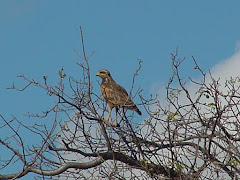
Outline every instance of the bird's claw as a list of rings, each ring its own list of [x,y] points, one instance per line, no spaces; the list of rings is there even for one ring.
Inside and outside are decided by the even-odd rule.
[[[114,124],[114,127],[120,127],[120,126],[117,121],[117,119]]]
[[[112,124],[111,124],[109,120],[110,119],[104,119],[104,122],[108,125],[112,127],[120,127],[120,126],[117,122],[116,120],[113,126]]]
[[[109,120],[110,119],[104,119],[104,122],[109,125],[111,126],[111,124]]]

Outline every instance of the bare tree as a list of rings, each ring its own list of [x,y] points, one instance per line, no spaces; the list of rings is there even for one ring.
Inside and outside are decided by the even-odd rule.
[[[181,76],[179,68],[184,59],[178,59],[178,51],[171,55],[173,73],[166,88],[166,98],[151,95],[147,98],[143,97],[140,88],[133,94],[135,79],[141,68],[141,60],[132,80],[131,97],[139,96],[141,107],[148,118],[136,120],[135,113],[123,109],[118,114],[120,128],[105,123],[104,118],[107,113],[106,101],[93,88],[89,62],[92,54],[88,57],[85,52],[84,42],[81,27],[80,29],[82,44],[82,56],[75,52],[80,59],[77,63],[82,73],[81,79],[66,76],[63,69],[59,71],[59,81],[57,85],[49,85],[48,78],[44,76],[42,81],[36,81],[23,75],[19,76],[27,83],[23,88],[19,88],[14,85],[10,88],[22,92],[33,85],[46,91],[48,96],[55,97],[53,106],[40,114],[28,114],[29,117],[39,119],[31,125],[14,117],[8,121],[1,115],[1,131],[7,130],[12,133],[0,138],[1,157],[0,174],[0,179],[15,179],[25,176],[31,172],[36,174],[35,179],[143,179],[236,179],[240,178],[239,167],[240,163],[239,144],[240,137],[239,130],[239,117],[240,81],[238,77],[225,81],[222,85],[220,80],[204,73],[192,56],[195,65],[194,69],[201,73],[202,79],[197,82],[190,78],[190,83],[194,84],[194,91],[188,88],[188,83]],[[27,131],[36,140],[35,144],[28,145],[22,135]],[[15,166],[19,167],[18,172],[6,173],[1,172],[10,169]],[[44,123],[40,119],[46,119],[48,123]],[[112,121],[116,118],[112,115]]]

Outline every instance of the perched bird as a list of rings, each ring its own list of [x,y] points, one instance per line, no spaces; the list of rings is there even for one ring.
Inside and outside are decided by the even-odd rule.
[[[141,112],[133,102],[129,96],[128,95],[127,91],[121,86],[116,83],[111,76],[109,71],[107,70],[99,70],[96,75],[102,78],[101,88],[101,92],[104,98],[109,106],[110,109],[108,117],[106,121],[109,125],[109,120],[113,108],[116,108],[116,115],[118,110],[120,108],[122,108],[127,109],[135,111],[140,115],[142,114]],[[116,118],[115,125],[116,127],[117,125],[117,120]]]

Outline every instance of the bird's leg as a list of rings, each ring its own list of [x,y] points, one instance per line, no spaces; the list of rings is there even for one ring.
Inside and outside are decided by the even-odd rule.
[[[111,124],[109,121],[110,116],[111,116],[112,109],[111,107],[108,115],[108,118],[104,120],[108,125],[112,125]]]
[[[115,108],[116,112],[116,117],[114,125],[116,127],[120,126],[119,125],[117,121],[118,117],[118,113],[117,115],[119,109],[118,108],[118,107]]]

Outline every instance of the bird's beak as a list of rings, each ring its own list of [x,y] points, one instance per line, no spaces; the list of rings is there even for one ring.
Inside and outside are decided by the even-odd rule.
[[[96,75],[97,76],[99,76],[100,75],[98,71]]]

